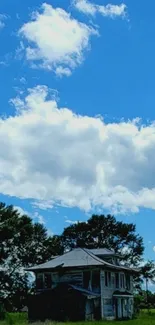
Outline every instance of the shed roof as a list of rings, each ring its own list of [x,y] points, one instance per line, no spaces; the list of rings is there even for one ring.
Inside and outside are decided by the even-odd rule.
[[[62,268],[75,268],[97,266],[103,267],[104,266],[109,268],[118,269],[131,270],[130,268],[122,266],[115,265],[107,262],[94,255],[90,250],[82,248],[77,248],[68,252],[61,256],[59,256],[45,263],[32,267],[28,268],[27,271],[35,271],[51,269]]]
[[[95,297],[99,297],[102,296],[98,293],[94,292],[90,290],[85,289],[74,285],[70,285],[70,287],[77,291],[81,292],[83,295]]]

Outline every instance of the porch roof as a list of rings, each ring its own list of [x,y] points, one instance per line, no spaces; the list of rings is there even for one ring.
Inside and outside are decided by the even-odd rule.
[[[85,289],[84,288],[73,285],[68,285],[75,290],[80,292],[84,295],[89,296],[93,296],[91,297],[97,298],[101,296],[99,293],[96,293],[92,291]]]
[[[132,295],[129,291],[125,291],[123,292],[118,290],[113,293],[113,297],[133,297],[133,293]]]

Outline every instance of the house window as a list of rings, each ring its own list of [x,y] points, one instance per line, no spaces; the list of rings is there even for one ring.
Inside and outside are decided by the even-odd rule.
[[[118,288],[119,288],[119,273],[115,273],[115,287]]]
[[[36,287],[38,290],[43,289],[44,285],[44,282],[43,273],[38,273],[36,276]]]
[[[52,274],[50,273],[45,273],[44,276],[44,288],[46,289],[50,289],[52,286]]]
[[[86,271],[84,272],[83,273],[83,285],[85,289],[88,289],[90,284],[91,276],[91,275],[90,271]]]
[[[92,271],[92,288],[99,288],[100,286],[100,271]]]
[[[126,274],[126,286],[127,290],[130,290],[131,288],[130,279],[130,275],[128,274]]]
[[[60,279],[59,278],[58,273],[52,273],[52,287],[57,285],[58,284]]]
[[[111,285],[111,272],[105,271],[105,285],[106,287],[110,287]]]
[[[125,278],[123,273],[121,273],[120,276],[120,286],[123,290],[125,287]]]

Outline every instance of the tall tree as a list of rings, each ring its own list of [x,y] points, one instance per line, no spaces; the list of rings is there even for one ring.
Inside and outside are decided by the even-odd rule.
[[[121,254],[123,259],[131,265],[137,265],[142,259],[142,255],[144,250],[143,241],[142,237],[136,234],[136,226],[131,223],[127,224],[120,221],[117,221],[115,217],[110,215],[105,216],[103,215],[94,215],[86,222],[78,223],[70,226],[65,229],[62,234],[62,239],[65,249],[69,249],[73,247],[82,247],[91,248],[104,247],[115,250],[115,252]]]
[[[42,263],[50,259],[52,255],[57,255],[63,253],[63,248],[61,245],[60,238],[57,236],[49,237],[47,231],[44,226],[38,223],[33,223],[31,218],[25,215],[20,215],[18,211],[11,206],[7,206],[3,203],[0,203],[0,289],[0,298],[5,299],[5,303],[9,304],[11,309],[13,300],[17,308],[19,308],[22,295],[25,297],[29,289],[29,275],[24,270],[24,268],[37,264]]]
[[[149,304],[148,306],[149,300],[148,301],[149,293],[149,282],[153,282],[151,283],[155,284],[155,263],[153,261],[149,261],[141,268],[141,272],[142,278],[143,279],[145,283],[146,295],[146,303],[149,310]]]

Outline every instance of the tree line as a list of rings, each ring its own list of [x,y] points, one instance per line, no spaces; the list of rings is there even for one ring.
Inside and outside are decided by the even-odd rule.
[[[94,215],[86,222],[79,222],[64,229],[61,235],[57,235],[49,236],[46,227],[39,223],[34,223],[32,219],[26,215],[22,215],[11,205],[8,206],[4,203],[0,203],[0,300],[8,311],[19,310],[26,304],[28,294],[33,291],[33,282],[29,273],[24,271],[25,268],[48,261],[53,256],[62,255],[65,251],[76,247],[91,248],[101,248],[103,247],[111,249],[120,254],[124,263],[131,266],[140,267],[139,275],[135,279],[135,292],[141,292],[143,279],[145,278],[146,290],[148,293],[148,279],[154,282],[155,271],[154,264],[151,260],[142,267],[141,266],[143,259],[144,246],[143,239],[136,231],[136,226],[132,223],[125,223],[121,221],[117,221],[115,217],[111,215]]]

